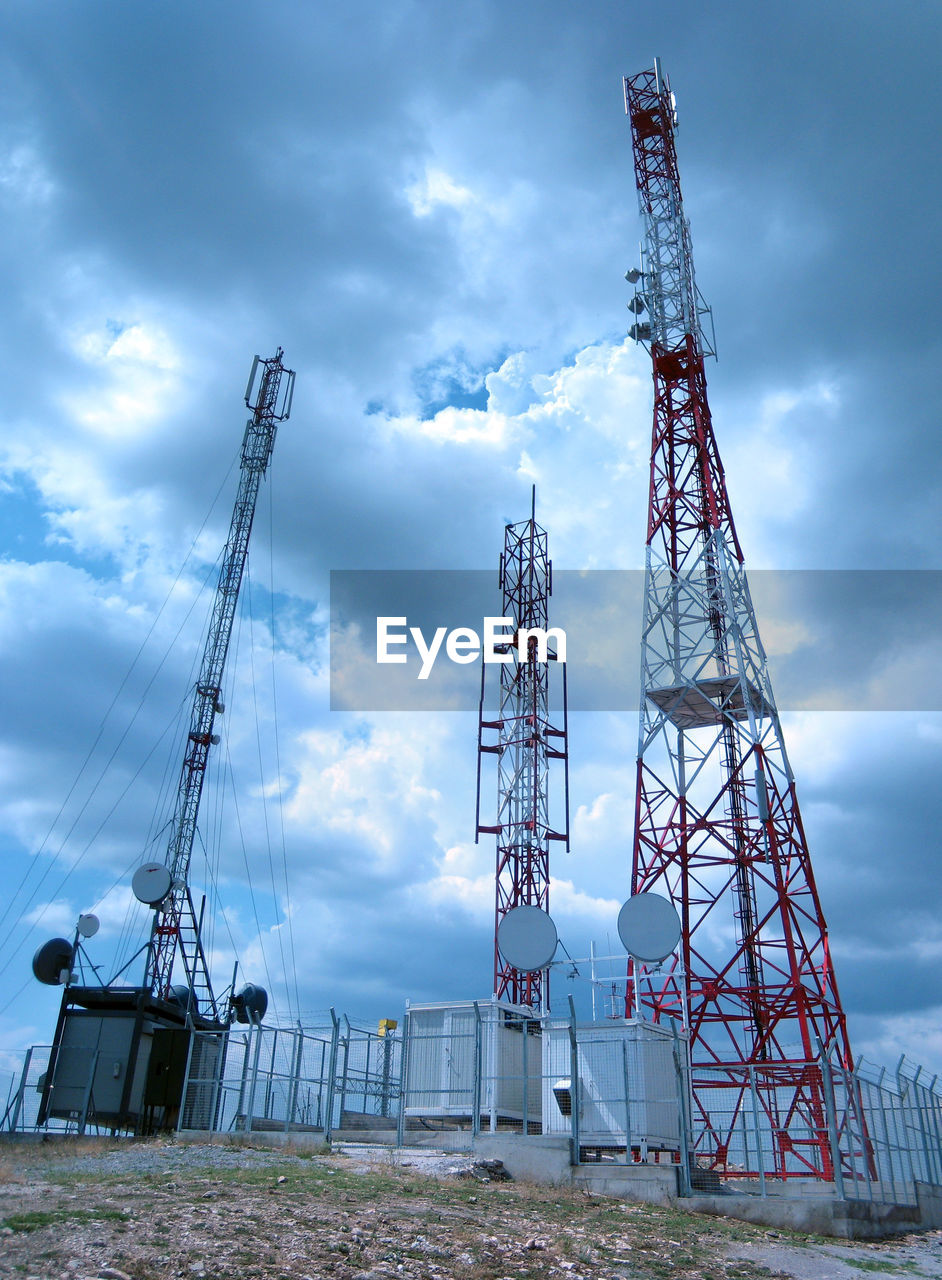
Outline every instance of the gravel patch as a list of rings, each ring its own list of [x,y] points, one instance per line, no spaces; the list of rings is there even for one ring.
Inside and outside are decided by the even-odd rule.
[[[120,1147],[86,1155],[52,1157],[56,1171],[64,1173],[78,1173],[127,1175],[214,1169],[227,1170],[264,1167],[273,1164],[304,1164],[308,1158],[277,1148],[265,1149],[217,1144],[192,1144],[155,1140],[138,1142],[129,1141]]]
[[[413,1171],[419,1175],[438,1178],[445,1178],[471,1174],[481,1163],[469,1154],[439,1151],[426,1148],[393,1148],[376,1145],[352,1143],[336,1143],[333,1148],[335,1152],[350,1158],[352,1170],[359,1172],[371,1171],[379,1167],[396,1167]]]
[[[209,1143],[177,1143],[173,1141],[149,1140],[144,1142],[129,1142],[118,1148],[95,1154],[59,1157],[55,1159],[55,1169],[65,1173],[126,1174],[146,1174],[192,1170],[231,1170],[241,1168],[263,1168],[272,1164],[302,1165],[319,1156],[274,1146],[259,1148],[237,1145]],[[332,1154],[347,1157],[350,1171],[365,1173],[384,1168],[409,1169],[422,1176],[445,1178],[471,1173],[481,1163],[469,1154],[442,1151],[426,1148],[393,1148],[377,1144],[347,1143],[333,1144]]]
[[[888,1280],[910,1280],[942,1277],[942,1232],[934,1231],[871,1244],[822,1244],[817,1241],[801,1247],[772,1241],[740,1243],[730,1248],[728,1256],[743,1259],[786,1275],[792,1280],[861,1280],[868,1275]]]

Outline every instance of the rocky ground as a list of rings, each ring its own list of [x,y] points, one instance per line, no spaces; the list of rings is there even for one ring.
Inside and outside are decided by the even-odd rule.
[[[179,1145],[168,1141],[117,1143],[96,1140],[0,1146],[0,1276],[46,1280],[235,1280],[538,1280],[661,1280],[747,1280],[770,1276],[817,1280],[859,1280],[868,1273],[889,1277],[942,1277],[942,1232],[871,1245],[848,1245],[721,1220],[507,1181],[461,1156],[355,1148],[312,1153],[233,1147]]]

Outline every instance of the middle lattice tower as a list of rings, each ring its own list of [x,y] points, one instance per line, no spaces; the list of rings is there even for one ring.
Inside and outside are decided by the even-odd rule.
[[[552,571],[546,531],[535,521],[535,492],[530,520],[507,525],[499,569],[503,619],[507,642],[495,647],[499,677],[496,717],[484,710],[488,695],[487,666],[482,663],[481,698],[479,720],[476,836],[493,833],[497,838],[494,968],[494,994],[513,1003],[540,1009],[548,1001],[542,971],[522,972],[505,961],[497,946],[497,930],[504,917],[515,907],[528,905],[548,912],[550,883],[549,852],[551,842],[563,842],[568,850],[568,745],[566,667],[552,643],[547,643],[549,598],[552,593]],[[481,761],[485,756],[497,756],[498,808],[496,824],[481,825]],[[556,829],[550,818],[549,775],[553,762],[559,762],[563,772],[563,820]],[[560,672],[560,728],[550,722],[552,671]]]

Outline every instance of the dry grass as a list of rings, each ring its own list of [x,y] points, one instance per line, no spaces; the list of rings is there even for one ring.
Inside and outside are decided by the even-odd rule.
[[[7,1180],[0,1193],[0,1229],[7,1227],[0,1263],[1,1277],[93,1275],[104,1266],[119,1268],[134,1280],[179,1277],[213,1280],[352,1280],[366,1273],[412,1280],[568,1280],[600,1280],[629,1274],[634,1279],[736,1280],[748,1273],[725,1256],[724,1224],[545,1186],[427,1178],[380,1159],[367,1173],[357,1173],[345,1157],[273,1150],[235,1167],[213,1167],[210,1151],[203,1167],[179,1168],[180,1151],[171,1144],[153,1143],[146,1152],[153,1172],[74,1170],[65,1157],[110,1154],[118,1144],[102,1141],[76,1141],[3,1150]],[[770,1274],[751,1268],[750,1277]],[[202,1158],[189,1149],[187,1160]]]
[[[0,1184],[7,1184],[21,1179],[30,1170],[40,1170],[51,1167],[64,1159],[80,1155],[99,1155],[123,1146],[120,1140],[96,1137],[70,1137],[51,1139],[10,1139],[5,1136],[0,1141]]]
[[[0,1278],[95,1276],[108,1265],[136,1280],[335,1280],[505,1280],[751,1280],[783,1274],[733,1256],[737,1246],[758,1247],[787,1235],[742,1223],[603,1198],[577,1190],[516,1182],[481,1184],[456,1178],[432,1179],[379,1158],[366,1173],[357,1173],[351,1160],[305,1149],[253,1151],[240,1160],[229,1152],[222,1168],[218,1150],[175,1147],[173,1143],[130,1144],[93,1140],[0,1148],[0,1231]],[[117,1148],[127,1153],[116,1173],[111,1161],[70,1166],[67,1157],[109,1155]],[[867,1270],[884,1270],[877,1254]]]

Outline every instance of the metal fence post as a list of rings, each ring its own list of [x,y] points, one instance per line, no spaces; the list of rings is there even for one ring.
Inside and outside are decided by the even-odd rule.
[[[879,1129],[880,1139],[875,1145],[875,1155],[879,1182],[884,1193],[888,1186],[892,1189],[896,1180],[896,1169],[894,1163],[893,1145],[884,1102],[881,1092],[871,1081],[868,1085],[868,1098],[871,1111],[878,1105],[881,1123]],[[879,1188],[871,1194],[871,1199],[877,1198],[888,1199],[885,1194],[881,1194]]]
[[[932,1150],[930,1146],[924,1107],[919,1094],[914,1093],[913,1101],[918,1119],[918,1127],[922,1143],[924,1163],[924,1178],[926,1182],[932,1182]],[[931,1086],[926,1090],[926,1086],[919,1086],[920,1091],[925,1090],[927,1098],[931,1096]]]
[[[251,1015],[251,1022],[255,1035],[255,1048],[252,1067],[252,1076],[246,1109],[245,1126],[245,1132],[251,1132],[253,1125],[255,1098],[257,1086],[259,1062],[262,1044],[262,1029],[260,1021],[256,1021],[256,1014]]]
[[[228,1056],[228,1043],[231,1032],[228,1026],[223,1032],[219,1033],[216,1041],[217,1051],[213,1059],[213,1074],[208,1126],[210,1133],[216,1130],[221,1110],[224,1114],[223,1079]],[[190,1051],[192,1052],[194,1041],[191,1033]],[[222,1107],[219,1106],[222,1098]]]
[[[92,1058],[90,1071],[84,1097],[79,1128],[79,1134],[84,1135],[87,1123],[87,1119],[88,1111],[92,1101],[94,1080],[100,1055],[100,1050],[96,1050]]]
[[[277,1048],[280,1031],[276,1026],[272,1033],[272,1047],[270,1063],[267,1075],[265,1094],[265,1105],[263,1114],[265,1119],[274,1119],[275,1082],[276,1076]]]
[[[751,1064],[748,1068],[757,1156],[758,1168],[758,1178],[761,1196],[765,1197],[767,1193],[766,1188],[764,1161],[764,1152],[757,1091],[755,1079],[755,1066]]]
[[[245,1106],[245,1099],[249,1058],[252,1031],[250,1023],[250,1029],[248,1033],[243,1033],[242,1038],[243,1058],[241,1071],[239,1093],[236,1108],[235,1124],[238,1124],[238,1118],[242,1115],[244,1124]]]
[[[349,1018],[345,1013],[343,1019],[347,1033],[339,1038],[343,1048],[343,1064],[340,1085],[340,1104],[339,1115],[342,1128],[342,1118],[346,1105],[349,1076],[350,1053],[352,1038],[352,1030]]]
[[[478,1002],[474,1000],[473,1005],[475,1020],[473,1055],[472,1114],[472,1140],[480,1134],[482,1056],[482,1021]]]
[[[880,1133],[873,1143],[873,1159],[881,1185],[885,1182],[887,1170],[892,1183],[893,1176],[892,1153],[882,1098],[877,1087],[867,1081],[867,1097],[869,1105],[868,1111],[871,1119],[871,1135],[875,1129],[876,1109],[874,1102],[874,1093],[876,1087],[876,1100],[879,1106]],[[874,1181],[869,1180],[870,1200],[875,1199]],[[860,1080],[857,1087],[860,1088]]]
[[[528,1020],[525,1016],[522,1020],[522,1068],[523,1074],[522,1097],[523,1121],[522,1131],[524,1135],[529,1135],[529,1112],[528,1069],[529,1065],[528,1056],[528,1041],[529,1037]]]
[[[925,1174],[928,1167],[928,1149],[924,1142],[918,1155],[922,1159],[917,1161],[917,1154],[910,1139],[907,1127],[907,1112],[901,1099],[895,1094],[887,1090],[891,1098],[891,1105],[895,1116],[894,1125],[897,1141],[901,1154],[901,1168],[904,1151],[908,1157],[909,1182],[927,1181]]]
[[[915,1140],[917,1128],[921,1140],[924,1160],[925,1180],[930,1182],[931,1154],[923,1111],[917,1087],[914,1083],[910,1089],[910,1081],[901,1074],[904,1056],[897,1065],[895,1074],[896,1088],[904,1133],[906,1137],[905,1144],[910,1153],[910,1164],[912,1165],[912,1144]]]
[[[329,1043],[319,1039],[318,1043],[320,1047],[320,1060],[318,1066],[316,1102],[316,1111],[313,1122],[316,1127],[324,1128],[324,1109],[323,1100],[326,1083],[326,1073],[325,1062],[329,1060]]]
[[[382,1053],[382,1069],[380,1089],[380,1116],[386,1119],[389,1115],[390,1099],[391,1062],[393,1042],[391,1037],[392,1033],[388,1030],[383,1038]]]
[[[822,1045],[819,1060],[825,1099],[826,1117],[834,1183],[837,1197],[842,1200],[847,1199],[843,1176],[842,1161],[838,1131],[833,1080],[830,1063],[825,1054]]]
[[[688,1083],[686,1078],[685,1061],[680,1046],[680,1039],[677,1032],[676,1024],[672,1019],[671,1026],[673,1037],[673,1052],[677,1082],[679,1109],[680,1165],[681,1196],[688,1196],[692,1195],[692,1188],[690,1164],[691,1152],[691,1142],[690,1127],[687,1106],[687,1097]]]
[[[285,1132],[289,1132],[291,1124],[294,1123],[302,1062],[304,1035],[302,1026],[299,1019],[297,1029],[296,1047],[292,1055],[292,1076],[289,1084],[288,1099],[286,1109]]]
[[[865,1182],[870,1195],[871,1179],[871,1160],[874,1156],[870,1132],[870,1125],[864,1112],[863,1098],[855,1072],[842,1068],[841,1075],[844,1091],[844,1105],[848,1108],[856,1126],[856,1142],[852,1140],[849,1144],[849,1161],[855,1200],[864,1198],[859,1193],[860,1186]]]
[[[330,1143],[332,1139],[333,1125],[334,1096],[336,1085],[337,1060],[339,1041],[339,1021],[332,1006],[329,1011],[332,1023],[332,1030],[328,1068],[327,1105],[324,1128],[324,1134],[325,1142]]]
[[[12,1133],[16,1130],[25,1095],[26,1082],[35,1045],[27,1050],[19,1085],[16,1094],[8,1130]]]
[[[410,1035],[410,1014],[408,1008],[404,1015],[402,1046],[400,1065],[400,1084],[399,1088],[400,1102],[397,1120],[397,1147],[402,1148],[404,1139],[408,1091],[408,1062]]]
[[[581,1161],[581,1148],[579,1123],[580,1099],[578,1049],[576,1015],[573,997],[569,995],[570,1020],[569,1025],[570,1049],[570,1092],[572,1144],[571,1164],[578,1165]]]
[[[6,1105],[4,1109],[2,1118],[0,1118],[0,1128],[7,1123],[13,1109],[18,1091],[16,1071],[11,1071],[10,1076],[10,1083],[7,1090]]]
[[[366,1031],[366,1053],[365,1064],[363,1072],[363,1110],[366,1114],[370,1087],[370,1076],[372,1041],[372,1033]]]
[[[625,1141],[626,1149],[625,1160],[626,1164],[631,1163],[631,1100],[630,1077],[628,1046],[627,1041],[622,1040],[623,1077],[625,1096]]]
[[[186,1110],[186,1102],[193,1055],[193,1049],[195,1038],[197,1033],[191,1029],[187,1045],[187,1055],[180,1104],[175,1128],[178,1133],[182,1130],[184,1117]],[[210,1118],[210,1132],[212,1129],[212,1112]]]
[[[925,1120],[922,1119],[923,1114],[921,1109],[921,1125],[924,1129],[928,1129],[931,1120],[932,1136],[931,1149],[933,1159],[927,1172],[931,1183],[937,1186],[942,1184],[942,1128],[940,1110],[940,1099],[934,1088],[935,1080],[928,1094],[925,1106]]]

